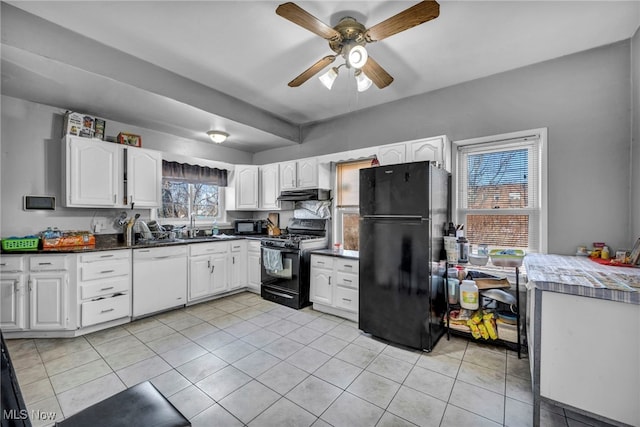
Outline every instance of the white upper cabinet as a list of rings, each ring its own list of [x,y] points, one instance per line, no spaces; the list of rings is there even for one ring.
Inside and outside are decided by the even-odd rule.
[[[268,165],[264,165],[260,167],[260,208],[265,209],[280,209],[280,204],[277,199],[280,193],[280,183],[279,164],[270,164]]]
[[[316,158],[309,158],[293,161],[280,163],[280,189],[285,190],[301,188],[318,188],[318,162]]]
[[[377,158],[381,165],[387,165],[403,163],[406,161],[406,152],[405,143],[395,144],[382,146],[378,148]]]
[[[302,159],[297,162],[298,180],[298,188],[318,188],[318,162],[315,158],[313,159]]]
[[[421,140],[413,141],[407,143],[408,157],[408,161],[412,162],[423,161],[436,161],[443,165],[445,169],[450,170],[446,157],[447,156],[448,138],[445,136],[440,136],[438,137],[430,138]]]
[[[162,178],[162,157],[161,153],[157,151],[133,147],[128,147],[126,152],[127,172],[127,202],[130,207],[143,208],[153,208],[162,206],[161,192]]]
[[[161,206],[162,162],[162,154],[157,151],[133,147],[125,147],[119,144],[104,142],[99,140],[70,136],[63,139],[63,176],[64,204],[68,207],[108,208],[130,206],[142,208],[153,208]]]
[[[280,186],[281,190],[286,190],[293,189],[297,188],[297,161],[291,161],[289,162],[285,162],[280,164]]]
[[[96,140],[77,137],[67,137],[63,144],[63,157],[64,173],[63,178],[64,202],[67,207],[116,207],[122,204],[122,181],[123,147],[117,144],[101,142]]]
[[[236,209],[255,209],[259,208],[259,167],[250,165],[238,165],[235,169],[235,182],[236,204]]]

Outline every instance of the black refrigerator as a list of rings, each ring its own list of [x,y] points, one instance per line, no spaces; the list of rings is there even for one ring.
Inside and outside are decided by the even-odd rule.
[[[400,345],[431,351],[444,331],[443,319],[446,309],[442,272],[438,270],[438,263],[443,258],[443,229],[448,220],[448,201],[449,173],[428,162],[416,162],[395,165],[374,167],[360,170],[359,293],[359,328],[369,334]]]

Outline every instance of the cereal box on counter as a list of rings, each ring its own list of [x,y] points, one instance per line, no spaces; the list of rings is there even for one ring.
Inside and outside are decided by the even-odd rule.
[[[69,111],[67,111],[65,115],[64,128],[64,134],[90,138],[97,138],[103,140],[106,122],[99,118],[85,114]]]

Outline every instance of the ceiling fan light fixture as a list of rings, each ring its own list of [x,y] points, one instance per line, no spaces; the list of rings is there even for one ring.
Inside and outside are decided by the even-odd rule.
[[[356,84],[357,82],[357,88],[358,92],[363,92],[370,88],[372,84],[372,80],[368,78],[362,70],[358,70],[355,74]]]
[[[327,89],[331,90],[332,87],[338,75],[338,67],[332,67],[325,73],[320,76],[319,75],[319,79],[322,83]]]
[[[207,134],[213,142],[219,144],[223,142],[228,138],[229,134],[225,132],[221,131],[213,130],[211,130],[207,132]]]
[[[352,68],[359,69],[363,67],[367,61],[368,57],[368,53],[364,46],[357,45],[348,50],[347,57],[347,61],[348,65]]]

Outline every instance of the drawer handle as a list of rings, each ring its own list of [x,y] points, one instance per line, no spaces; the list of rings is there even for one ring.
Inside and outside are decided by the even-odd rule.
[[[323,264],[324,266],[324,262],[318,261],[317,260],[317,264]]]
[[[105,270],[100,272],[100,274],[106,274],[114,272],[113,268],[112,270]]]
[[[106,291],[109,290],[114,289],[114,286],[111,286],[109,287],[99,289],[102,291]]]
[[[112,254],[108,254],[110,255],[101,255],[100,258],[109,258],[115,256]]]
[[[343,298],[341,299],[344,301],[351,302],[352,300],[351,299]]]
[[[344,282],[352,283],[352,280],[347,279],[343,279]]]
[[[0,263],[0,266],[4,267],[5,266],[8,264],[4,263]]]
[[[52,265],[52,263],[50,262],[39,262],[38,265]]]
[[[344,265],[345,268],[352,268],[352,265]]]
[[[107,313],[116,310],[113,308],[109,308],[111,309],[106,309],[101,311],[101,314]]]

